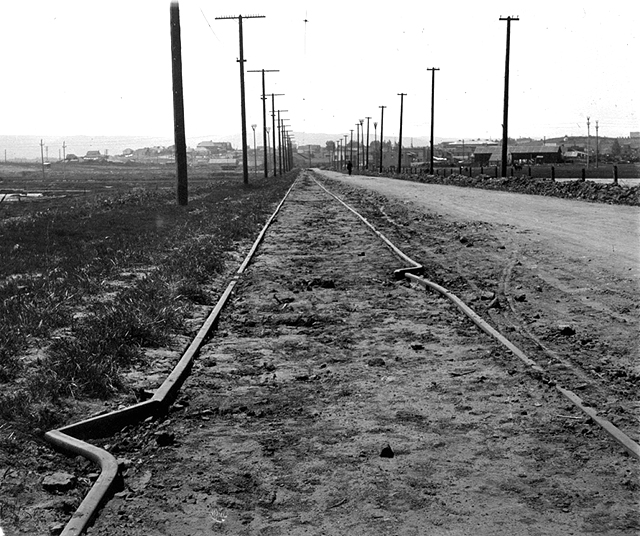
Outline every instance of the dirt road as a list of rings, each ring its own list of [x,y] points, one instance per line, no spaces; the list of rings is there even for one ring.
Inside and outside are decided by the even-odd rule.
[[[350,176],[329,171],[321,171],[322,175],[376,191],[381,194],[407,203],[416,210],[438,213],[454,221],[488,222],[508,226],[518,232],[524,231],[529,234],[527,242],[533,242],[556,253],[559,257],[570,256],[580,261],[597,262],[600,268],[625,277],[631,276],[640,281],[640,207],[601,204],[539,196],[401,181],[382,177]]]
[[[125,470],[125,488],[104,509],[90,535],[170,535],[215,534],[310,535],[495,535],[636,534],[639,528],[636,464],[550,387],[530,376],[519,363],[469,323],[445,299],[418,290],[389,276],[400,264],[372,233],[328,196],[307,176],[297,185],[246,274],[213,340],[205,347],[170,417],[157,428],[152,422],[108,440],[110,450],[120,456]],[[341,192],[410,249],[420,250],[434,276],[460,287],[471,299],[498,281],[510,253],[486,224],[450,222],[405,208],[402,203],[348,187]],[[528,293],[530,275],[522,275]]]

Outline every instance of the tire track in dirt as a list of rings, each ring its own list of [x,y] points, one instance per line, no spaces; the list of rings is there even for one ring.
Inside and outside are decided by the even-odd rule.
[[[308,534],[578,534],[594,531],[634,534],[639,525],[634,500],[633,463],[556,393],[527,378],[525,370],[445,300],[391,279],[399,263],[369,230],[303,175],[240,283],[234,301],[221,320],[218,332],[202,352],[172,414],[159,427],[154,422],[110,440],[112,450],[126,460],[125,487],[105,508],[89,534]],[[381,457],[388,445],[395,456]]]

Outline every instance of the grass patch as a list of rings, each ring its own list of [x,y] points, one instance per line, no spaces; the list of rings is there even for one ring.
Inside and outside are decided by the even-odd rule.
[[[227,267],[230,252],[241,242],[254,238],[294,178],[293,173],[286,177],[258,180],[247,186],[237,176],[204,181],[192,189],[189,207],[177,207],[173,188],[134,188],[111,196],[35,207],[33,211],[0,222],[0,256],[7,261],[0,264],[0,392],[0,418],[39,427],[54,420],[45,407],[58,414],[67,399],[107,398],[126,389],[121,376],[124,369],[141,362],[144,348],[168,345],[175,334],[184,333],[184,320],[193,304],[209,303],[212,298],[204,286]],[[42,349],[34,359],[33,350]]]

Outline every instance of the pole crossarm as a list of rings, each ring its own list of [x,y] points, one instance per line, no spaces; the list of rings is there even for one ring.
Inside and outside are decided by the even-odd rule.
[[[216,17],[215,20],[220,20],[239,19],[260,18],[265,18],[265,16],[263,15],[238,15],[234,16],[224,16]]]

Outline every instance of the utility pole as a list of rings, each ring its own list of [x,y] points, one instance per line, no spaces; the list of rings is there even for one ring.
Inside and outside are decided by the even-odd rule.
[[[598,168],[599,162],[599,136],[598,131],[599,127],[598,124],[598,120],[596,120],[596,127],[595,125],[596,133],[596,168]]]
[[[273,156],[274,174],[274,178],[277,174],[277,158],[276,137],[276,128],[275,119],[276,115],[275,106],[275,96],[281,96],[285,94],[277,94],[271,93],[272,103],[272,113],[271,111],[272,119],[272,126]]]
[[[384,146],[383,137],[384,113],[384,108],[385,110],[386,106],[379,106],[380,109],[381,107],[381,123],[380,121],[381,128],[380,149],[380,153],[379,172],[382,173],[383,163],[383,150]]]
[[[359,137],[360,129],[360,122],[356,123],[357,140],[356,149],[356,169],[359,169],[360,165],[360,158],[359,154],[360,154],[359,150],[360,142],[360,135]]]
[[[590,160],[590,118],[591,117],[587,116],[587,126],[588,130],[587,147],[586,165],[587,169],[589,168]]]
[[[280,112],[286,112],[289,110],[277,110],[278,122],[278,147],[279,167],[280,175],[284,174],[283,173],[283,149],[282,122],[280,116]]]
[[[67,179],[66,178],[66,141],[63,141],[62,149],[62,153],[63,159],[62,157],[63,169],[63,180]]]
[[[507,26],[506,48],[505,71],[504,98],[503,121],[502,157],[501,166],[501,176],[506,178],[507,174],[508,142],[508,110],[509,88],[509,71],[510,49],[510,35],[511,21],[519,21],[519,17],[500,17],[499,20],[507,20]]]
[[[377,138],[377,128],[378,122],[374,122],[374,146],[377,147],[378,147]],[[374,163],[377,159],[376,158],[376,153],[374,150]]]
[[[265,178],[268,178],[268,159],[267,138],[266,105],[265,80],[265,72],[279,72],[279,70],[268,70],[262,69],[260,70],[249,70],[248,72],[262,72],[262,91],[263,113],[263,134],[264,156],[264,172]]]
[[[253,135],[254,155],[254,179],[257,172],[257,152],[256,143],[255,130],[257,126],[256,124],[252,124],[251,126],[253,131]]]
[[[400,174],[401,172],[401,168],[402,146],[402,137],[403,115],[403,98],[406,94],[400,92],[399,96],[401,96],[400,120],[399,140],[398,153],[398,158],[397,173]]]
[[[43,180],[46,180],[45,174],[44,153],[44,144],[42,138],[40,143],[41,151],[42,171],[43,176]]]
[[[359,122],[360,126],[361,138],[362,143],[364,146],[364,126],[363,128],[364,119],[360,119]],[[364,148],[363,146],[362,157],[363,160],[362,167],[364,167]]]
[[[344,161],[343,165],[346,166],[347,154],[347,143],[348,135],[344,135],[343,138],[344,138],[343,149],[343,155]]]
[[[431,118],[430,141],[430,174],[433,175],[434,171],[434,104],[435,82],[435,72],[439,70],[439,68],[427,68],[427,70],[432,72],[432,80],[431,103]]]
[[[172,67],[173,99],[175,153],[177,175],[177,201],[179,205],[184,206],[188,205],[188,188],[186,142],[184,113],[182,73],[180,23],[178,2],[171,2],[170,7],[170,24]]]
[[[353,156],[353,129],[350,129],[350,161],[352,164]]]
[[[371,118],[370,116],[366,116],[367,122],[367,128],[366,149],[366,158],[365,169],[367,169],[368,171],[369,157],[369,122]]]
[[[244,66],[243,37],[243,31],[242,20],[252,18],[266,18],[261,15],[250,15],[246,16],[238,15],[239,16],[216,17],[216,20],[231,19],[237,19],[239,23],[239,47],[240,57],[238,61],[240,65],[241,106],[242,136],[243,171],[243,180],[244,184],[248,184],[247,142],[246,115],[244,76]]]

